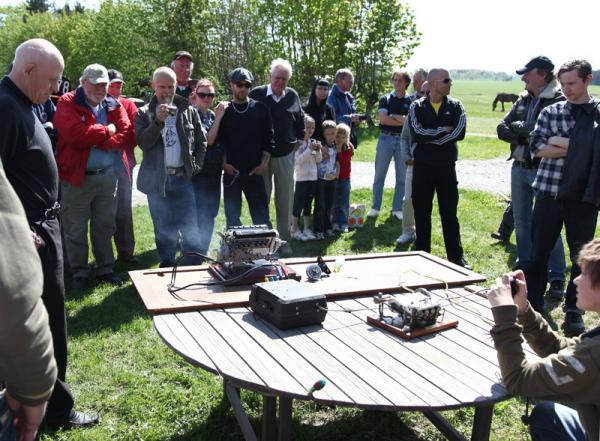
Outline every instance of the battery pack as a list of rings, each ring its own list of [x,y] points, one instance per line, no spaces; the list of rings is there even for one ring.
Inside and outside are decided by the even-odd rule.
[[[249,299],[251,308],[254,313],[278,328],[284,330],[304,326],[319,324],[323,322],[327,313],[327,302],[325,296],[314,289],[310,284],[299,282],[295,280],[282,280],[270,282],[258,283],[253,285]]]

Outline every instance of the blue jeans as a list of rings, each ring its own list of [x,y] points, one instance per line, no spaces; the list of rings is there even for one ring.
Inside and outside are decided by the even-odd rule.
[[[196,215],[194,190],[192,184],[183,176],[167,175],[165,186],[165,197],[158,194],[148,194],[148,201],[149,208],[154,227],[156,247],[160,257],[160,267],[169,267],[174,266],[179,236],[181,236],[182,242],[181,250],[184,253],[201,251],[200,236]],[[200,263],[202,259],[197,256],[186,256],[183,260],[185,264],[191,265]]]
[[[2,392],[0,392],[0,441],[12,441],[17,440],[16,431],[12,423],[13,415],[7,404]]]
[[[392,136],[381,132],[379,137],[376,150],[375,167],[375,173],[373,185],[373,194],[372,209],[381,210],[383,191],[386,177],[392,157],[394,158],[395,170],[395,188],[392,209],[392,211],[402,211],[405,188],[406,165],[402,155],[401,149],[400,136]]]
[[[212,175],[197,175],[192,178],[192,182],[195,195],[198,225],[200,233],[200,252],[206,255],[208,252],[212,236],[214,229],[215,219],[218,214],[221,196],[221,174],[216,174]]]
[[[332,223],[340,225],[341,227],[345,227],[348,225],[349,205],[349,201],[351,186],[350,179],[346,179],[342,180],[337,180],[332,209]]]
[[[522,268],[531,260],[532,254],[532,218],[534,198],[534,192],[532,185],[538,169],[526,169],[513,162],[511,173],[511,194],[517,246],[517,262]],[[556,241],[548,260],[548,280],[552,281],[556,280],[565,281],[566,264],[565,257],[565,253],[562,236],[561,234]]]
[[[532,441],[541,441],[545,440],[560,441],[586,441],[586,436],[585,431],[579,419],[578,412],[571,408],[554,402],[542,402],[535,406],[531,413],[529,427]]]
[[[264,180],[262,176],[242,174],[236,177],[231,175],[223,174],[224,207],[226,218],[227,227],[242,225],[241,221],[242,193],[245,195],[248,205],[253,224],[258,225],[264,224],[271,227],[269,211],[269,203],[267,197]]]

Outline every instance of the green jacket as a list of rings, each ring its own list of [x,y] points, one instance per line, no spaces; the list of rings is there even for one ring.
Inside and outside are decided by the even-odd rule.
[[[157,104],[155,95],[149,103],[138,110],[134,123],[137,142],[143,153],[143,157],[137,180],[137,186],[140,191],[146,194],[159,194],[164,196],[165,192],[166,173],[165,160],[165,151],[161,132],[164,127],[164,123],[160,122],[156,117],[155,111]],[[186,98],[175,95],[173,103],[178,109],[176,123],[181,151],[181,156],[184,164],[185,174],[188,180],[201,171],[203,164],[207,146],[206,138],[199,115],[196,109],[191,106]]]
[[[8,392],[23,404],[34,405],[48,401],[56,380],[57,372],[47,313],[41,299],[43,284],[42,267],[22,205],[8,180],[0,162],[0,247],[3,251],[0,255],[0,381],[5,381]]]
[[[568,402],[575,405],[589,440],[599,441],[600,401],[600,331],[574,338],[566,338],[552,331],[547,322],[531,306],[517,319],[517,308],[514,304],[492,308],[495,325],[490,332],[494,340],[504,384],[511,393],[537,399]],[[541,358],[537,359],[527,359],[522,347],[522,334],[530,346]]]

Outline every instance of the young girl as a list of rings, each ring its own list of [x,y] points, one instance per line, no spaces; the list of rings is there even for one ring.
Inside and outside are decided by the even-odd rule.
[[[293,213],[291,231],[292,238],[299,240],[311,240],[317,238],[310,228],[310,222],[311,210],[317,184],[317,166],[322,160],[321,143],[311,138],[315,130],[315,120],[310,116],[305,114],[305,132],[304,141],[300,147],[295,152],[295,188],[293,206]],[[303,213],[304,221],[304,229],[302,232],[299,227],[299,217]]]
[[[314,228],[317,239],[323,239],[325,234],[328,236],[332,236],[331,219],[331,212],[337,176],[339,169],[339,164],[337,161],[337,149],[335,144],[336,132],[336,123],[331,120],[325,120],[322,125],[325,143],[322,147],[322,160],[318,168],[318,176],[314,218]]]
[[[349,142],[350,134],[350,127],[343,123],[336,125],[336,135],[335,140],[337,152],[336,152],[339,165],[339,170],[332,211],[333,231],[348,232],[348,221],[350,192],[351,158],[353,155],[354,146]]]

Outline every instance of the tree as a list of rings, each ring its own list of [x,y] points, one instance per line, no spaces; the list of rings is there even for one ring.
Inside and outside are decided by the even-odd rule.
[[[47,0],[27,0],[26,3],[26,10],[32,14],[37,13],[44,13],[48,11],[50,7]]]

